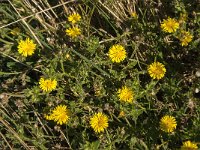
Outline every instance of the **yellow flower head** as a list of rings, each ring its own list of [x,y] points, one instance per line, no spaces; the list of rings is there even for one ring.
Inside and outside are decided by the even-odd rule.
[[[99,113],[94,114],[94,116],[90,118],[90,124],[92,128],[93,128],[96,133],[104,132],[104,131],[108,126],[108,117],[102,113],[101,112],[97,112]]]
[[[13,29],[12,29],[10,33],[11,33],[11,34],[16,36],[17,35],[21,32],[20,28],[16,27]]]
[[[124,47],[118,44],[116,44],[112,46],[109,50],[108,54],[112,61],[115,62],[119,63],[119,62],[123,61],[126,57],[126,51]]]
[[[73,14],[68,17],[68,21],[72,23],[73,24],[74,24],[79,21],[80,21],[81,17],[78,13],[75,13]]]
[[[122,101],[132,103],[134,98],[134,96],[133,91],[129,88],[125,86],[124,86],[120,89],[119,89],[117,93],[118,93],[118,96],[121,102]]]
[[[66,29],[66,34],[71,37],[74,38],[80,35],[81,34],[81,30],[77,27],[71,27],[73,28]]]
[[[151,64],[150,64],[148,68],[148,72],[150,76],[154,79],[160,79],[164,77],[166,70],[165,66],[161,63],[159,62],[155,62]]]
[[[118,114],[119,119],[120,117],[124,117],[125,116],[125,112],[124,111],[120,111],[119,116]]]
[[[185,31],[181,31],[180,41],[182,46],[187,46],[189,42],[191,42],[193,38],[192,34],[189,32]]]
[[[55,89],[57,85],[57,81],[54,79],[55,80],[47,79],[45,80],[44,78],[40,78],[39,84],[41,89],[46,92],[50,92]]]
[[[57,124],[61,125],[67,123],[70,117],[70,111],[66,108],[68,107],[64,105],[60,105],[58,106],[53,110],[52,111],[50,114],[51,115],[45,115],[45,118],[48,120],[52,120],[56,122]]]
[[[18,50],[19,54],[20,54],[25,57],[30,56],[33,54],[36,48],[36,44],[34,44],[33,40],[31,40],[28,38],[25,39],[27,40],[20,40],[20,41],[17,48],[18,48]]]
[[[167,115],[163,117],[162,117],[160,121],[160,129],[165,132],[169,133],[173,132],[176,128],[177,124],[175,118],[173,116],[169,116]]]
[[[136,18],[137,20],[138,16],[136,12],[132,12],[131,15],[135,20]]]
[[[198,148],[197,144],[194,143],[190,141],[186,141],[186,143],[185,141],[181,147],[181,150],[197,150]]]
[[[169,17],[168,19],[164,19],[162,23],[161,22],[161,27],[163,31],[170,33],[176,32],[176,31],[179,27],[179,23],[175,20],[177,19],[171,18]]]

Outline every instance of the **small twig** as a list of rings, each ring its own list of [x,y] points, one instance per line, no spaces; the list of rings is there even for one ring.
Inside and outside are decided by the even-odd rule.
[[[41,71],[37,69],[31,68],[33,67],[26,65],[28,64],[25,64],[14,58],[2,52],[0,52],[0,54],[11,59],[16,62],[21,64],[22,65],[32,69],[33,70],[41,73]],[[1,47],[0,49],[1,51]]]
[[[42,127],[46,133],[47,135],[48,133],[48,132],[40,119],[40,117],[39,117],[37,112],[34,111],[34,113],[38,120],[42,126]]]
[[[10,149],[10,150],[14,150],[12,148],[2,133],[0,131],[0,134]]]
[[[116,16],[114,12],[113,12],[106,6],[99,0],[98,2],[107,10],[109,11],[107,12],[109,12],[117,19],[121,22],[123,22],[117,15]]]
[[[55,14],[57,13],[53,11],[55,10],[51,9],[51,12],[54,14],[55,18],[59,18],[57,14]],[[46,5],[46,6],[51,8],[50,3],[49,5],[48,1],[44,1],[44,2]],[[51,14],[50,11],[49,14]],[[39,0],[42,1],[44,0]],[[53,15],[52,17],[54,18]]]
[[[62,131],[61,129],[60,132],[62,134],[66,141],[69,146],[70,149],[72,149],[71,145],[68,139]]]
[[[101,44],[107,42],[113,41],[117,39],[115,38],[111,38],[109,39],[105,39],[99,42],[99,44]]]
[[[26,22],[25,19],[23,19],[19,12],[17,10],[10,0],[8,0],[10,4],[16,12],[20,18],[22,18],[22,22],[24,23],[31,33],[41,47],[43,48],[43,47],[41,43],[35,34]]]
[[[40,1],[40,5],[36,2],[38,1],[32,0],[33,4],[34,2],[36,6],[42,11],[44,10],[40,7],[41,3]],[[45,11],[44,13],[48,19],[52,19]]]
[[[15,94],[9,93],[5,93],[7,96],[12,97],[16,97],[25,98],[26,96],[25,95]]]
[[[30,149],[27,144],[23,141],[15,131],[3,120],[4,119],[0,117],[0,121],[8,130],[9,131],[13,134],[13,136],[17,138],[22,145],[23,145],[26,150],[30,150]]]
[[[51,10],[64,5],[69,3],[77,1],[78,0],[73,0],[65,2],[63,4],[59,4],[57,5],[46,9],[38,12],[34,14],[28,16],[17,20],[8,24],[1,26],[0,29],[4,28],[16,23],[29,18],[41,13],[43,13],[47,11]]]
[[[133,127],[132,126],[126,117],[124,117],[124,118],[129,126],[129,127]]]
[[[23,72],[1,72],[0,70],[0,75],[12,75],[21,74]]]

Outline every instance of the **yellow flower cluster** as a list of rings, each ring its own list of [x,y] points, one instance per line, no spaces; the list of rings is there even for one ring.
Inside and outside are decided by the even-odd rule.
[[[172,116],[167,115],[163,117],[162,117],[160,121],[160,129],[163,131],[168,133],[172,133],[176,128],[177,124],[175,118]]]
[[[46,120],[54,120],[57,124],[62,125],[67,123],[70,117],[70,112],[67,107],[68,106],[63,105],[59,105],[50,112],[49,115],[45,115]],[[100,133],[105,131],[109,127],[108,121],[108,117],[104,114],[102,112],[98,112],[93,115],[90,119],[90,125],[96,133]],[[120,63],[125,60],[127,56],[127,52],[123,46],[119,44],[114,44],[116,45],[111,46],[108,52],[108,55],[112,62]],[[18,53],[25,57],[33,55],[36,49],[36,44],[31,39],[27,38],[26,40],[20,40],[18,44]],[[159,62],[154,62],[148,66],[147,71],[151,78],[160,80],[165,76],[166,70],[165,66]],[[159,124],[162,131],[169,133],[173,133],[177,127],[177,123],[175,117],[168,115],[164,115],[160,120]],[[72,23],[72,27],[66,29],[66,34],[71,37],[75,38],[81,34],[81,29],[77,26],[73,25],[81,20],[81,16],[77,13],[74,13],[68,17],[68,21]],[[177,32],[180,26],[179,21],[173,18],[164,19],[161,24],[161,28],[164,32],[173,33]],[[121,87],[123,88],[118,89],[117,94],[120,101],[124,102],[133,103],[134,97],[134,93],[131,88],[125,86]],[[57,83],[56,79],[48,79],[40,78],[39,82],[39,86],[42,90],[46,92],[50,92],[56,89]],[[192,41],[193,37],[191,33],[187,31],[181,31],[179,38],[182,46],[186,46]],[[198,149],[197,144],[190,141],[185,141],[181,147],[181,150],[186,150],[191,149],[193,150]],[[125,116],[125,112],[121,110],[119,117]],[[132,17],[137,18],[137,13],[131,13]],[[11,34],[15,35],[15,31],[13,29],[13,33]]]
[[[125,49],[122,45],[116,44],[112,46],[109,50],[108,55],[112,61],[113,62],[119,63],[119,62],[123,61],[126,57],[127,53],[126,55],[126,50]]]
[[[185,141],[181,147],[181,150],[197,150],[198,148],[197,144],[190,141]]]
[[[92,128],[93,128],[96,133],[104,132],[104,131],[108,126],[108,117],[101,112],[99,112],[95,114],[90,118],[90,124]]]
[[[80,28],[76,27],[74,27],[66,29],[66,34],[71,37],[74,38],[80,35],[81,33],[81,32]]]
[[[28,38],[25,39],[27,40],[20,40],[17,49],[18,47],[18,50],[19,54],[20,54],[25,57],[33,55],[36,48],[36,44],[34,44],[33,40],[32,40]]]
[[[52,120],[56,122],[56,123],[60,125],[65,124],[67,123],[70,117],[70,111],[66,108],[68,107],[64,105],[60,105],[56,107],[50,114],[51,115],[45,115],[45,118],[48,120]]]
[[[138,17],[137,13],[135,11],[131,13],[131,16],[135,19],[139,18]]]
[[[81,20],[81,16],[77,13],[74,13],[68,17],[68,21],[72,23],[73,24],[74,24],[80,21]]]
[[[176,32],[179,27],[179,23],[176,19],[168,17],[168,19],[164,19],[161,24],[161,27],[164,32],[166,32],[171,33]]]
[[[119,116],[118,114],[119,119],[120,117],[124,117],[125,116],[125,112],[124,111],[120,111]]]
[[[56,89],[57,83],[58,82],[54,79],[55,80],[50,79],[46,79],[46,81],[44,78],[40,78],[39,84],[41,89],[46,92],[50,92],[55,89]]]
[[[158,62],[154,62],[148,66],[148,72],[150,76],[154,79],[158,79],[158,80],[164,77],[165,73],[166,73],[166,69],[164,65],[162,63]]]
[[[192,34],[189,32],[185,31],[181,31],[181,34],[179,39],[181,43],[182,46],[187,46],[189,42],[191,42],[193,38]]]
[[[76,38],[77,36],[81,35],[81,30],[78,26],[74,26],[74,24],[75,24],[81,20],[81,16],[77,13],[74,13],[68,17],[68,21],[72,23],[72,27],[71,27],[67,29],[66,30],[66,34],[72,38]]]
[[[70,117],[70,112],[67,107],[68,106],[62,105],[60,105],[58,106],[51,111],[49,115],[45,115],[44,117],[48,120],[52,120],[58,124],[59,125],[66,124],[68,121]],[[99,113],[95,113],[90,119],[90,125],[96,133],[104,132],[104,130],[108,128],[108,117],[104,114],[101,112],[97,112]]]
[[[182,46],[187,46],[189,42],[191,42],[193,38],[192,34],[191,33],[186,31],[182,29],[184,25],[187,18],[187,14],[185,13],[183,14],[181,14],[179,20],[177,21],[176,19],[168,17],[168,19],[164,19],[161,24],[161,29],[165,32],[172,33],[176,33],[176,34],[175,37],[179,37],[178,38],[180,41]],[[178,36],[176,36],[177,35],[178,33]]]
[[[134,96],[133,91],[129,88],[125,86],[122,87],[122,88],[118,90],[118,96],[121,102],[122,101],[132,103],[134,98]]]

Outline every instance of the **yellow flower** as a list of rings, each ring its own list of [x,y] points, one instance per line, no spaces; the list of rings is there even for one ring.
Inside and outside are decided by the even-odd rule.
[[[80,21],[81,17],[78,13],[75,13],[73,14],[68,17],[68,21],[72,23],[73,24],[74,24],[79,21]]]
[[[185,31],[181,31],[180,41],[182,46],[187,46],[189,42],[191,42],[193,38],[193,37],[190,32]]]
[[[94,113],[93,117],[90,118],[90,124],[92,128],[93,128],[96,133],[104,132],[104,131],[108,126],[108,117],[102,113],[100,112],[99,112],[95,114]]]
[[[135,20],[136,18],[137,20],[138,16],[136,12],[132,12],[131,15]]]
[[[81,34],[81,30],[77,27],[71,27],[73,28],[66,29],[66,34],[71,37],[74,38]]]
[[[10,33],[13,35],[15,35],[15,36],[19,34],[21,30],[19,30],[21,29],[17,27],[13,29],[12,29]]]
[[[148,72],[150,76],[154,79],[160,79],[164,77],[166,70],[165,66],[161,63],[159,62],[155,62],[151,64],[150,64],[148,68]]]
[[[176,32],[176,31],[179,27],[179,23],[175,20],[177,19],[171,18],[169,17],[168,19],[164,19],[162,23],[161,22],[161,27],[163,31],[170,33]]]
[[[118,96],[121,102],[122,101],[132,103],[134,98],[134,96],[133,91],[129,88],[125,86],[122,87],[122,88],[118,90]]]
[[[40,87],[43,91],[48,92],[50,92],[55,89],[57,85],[57,81],[54,79],[55,80],[47,79],[45,80],[44,78],[40,78],[39,85],[40,83]]]
[[[36,48],[36,44],[34,44],[33,40],[31,40],[28,38],[25,39],[27,40],[20,40],[18,47],[17,46],[18,50],[19,54],[20,54],[25,57],[30,56],[33,54]]]
[[[66,108],[68,107],[64,105],[60,105],[56,107],[50,114],[51,115],[45,115],[45,118],[48,120],[52,120],[56,122],[57,124],[61,125],[67,123],[70,117],[70,111]]]
[[[167,115],[163,117],[162,117],[160,121],[160,129],[165,132],[169,133],[173,132],[176,128],[177,124],[175,118],[172,116]]]
[[[119,63],[119,62],[123,61],[126,57],[126,51],[124,47],[118,44],[116,44],[112,46],[109,50],[108,54],[112,61],[115,62]]]
[[[186,143],[185,141],[181,147],[181,150],[197,150],[198,148],[197,144],[194,143],[190,141],[186,141]]]
[[[120,118],[125,116],[125,112],[124,111],[120,111],[119,115],[117,116]]]
[[[66,59],[70,59],[70,54],[68,52],[65,56]]]

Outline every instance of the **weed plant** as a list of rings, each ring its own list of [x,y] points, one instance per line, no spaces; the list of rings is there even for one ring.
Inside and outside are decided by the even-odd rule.
[[[200,4],[199,0],[105,0],[6,0],[0,2],[0,115],[0,149],[27,150],[62,150],[66,149],[103,150],[153,150],[198,149],[200,145],[200,11]]]

